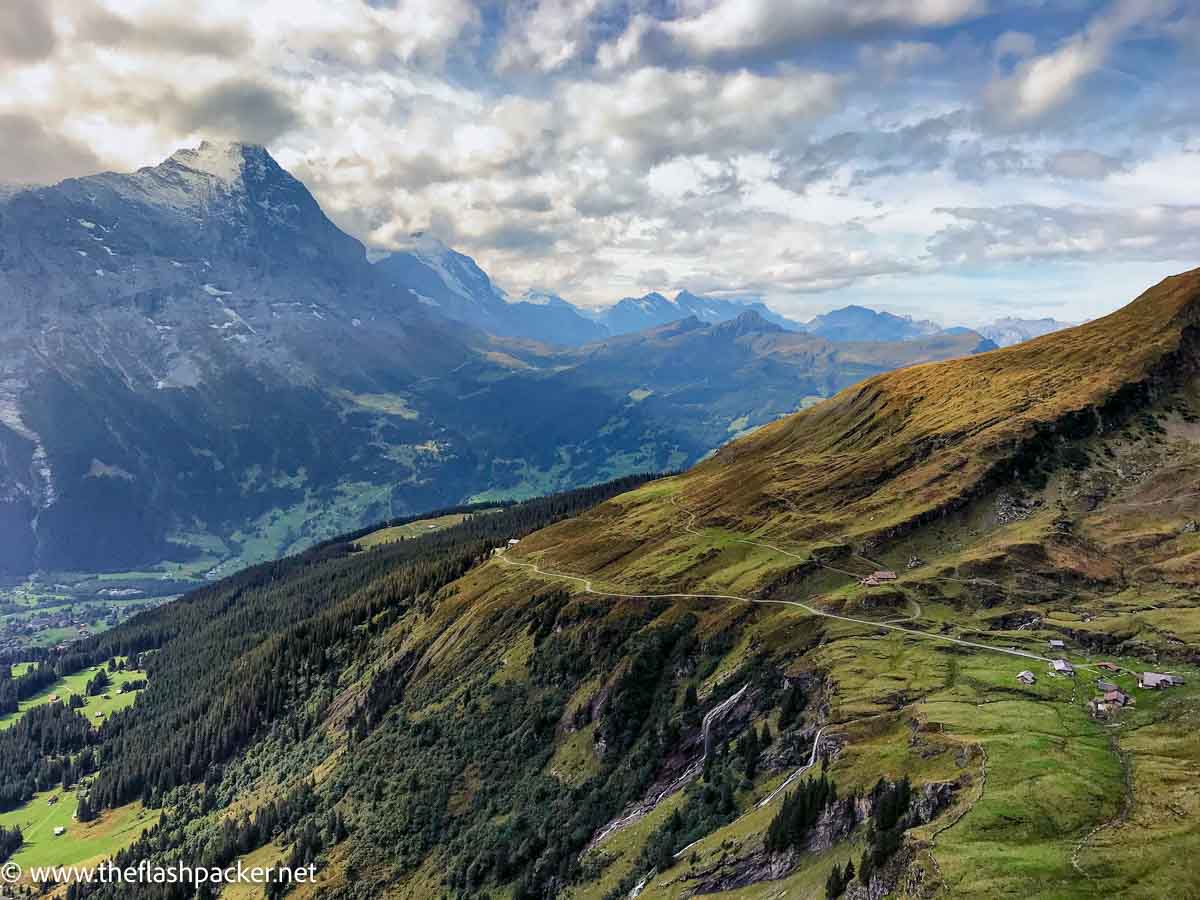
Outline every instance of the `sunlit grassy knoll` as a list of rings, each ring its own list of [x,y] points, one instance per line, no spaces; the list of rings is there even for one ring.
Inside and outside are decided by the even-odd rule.
[[[356,408],[389,416],[394,416],[407,420],[414,420],[419,418],[419,414],[409,406],[408,399],[402,395],[391,393],[366,393],[358,394],[344,390],[331,392],[348,407]]]
[[[32,866],[91,864],[99,863],[130,844],[146,829],[154,825],[161,813],[143,809],[140,802],[105,811],[93,822],[79,823],[73,818],[78,802],[75,792],[55,791],[37,793],[32,800],[20,808],[0,815],[0,826],[21,828],[24,842],[20,850],[12,857],[13,861],[27,869]],[[60,827],[67,829],[64,835],[55,836],[54,830]],[[60,798],[53,804],[47,803],[52,796]]]
[[[284,865],[288,855],[288,850],[273,843],[269,843],[264,846],[240,857],[239,860],[244,869],[249,870],[257,867],[268,868]],[[264,896],[264,886],[246,883],[226,885],[221,890],[219,896],[222,900],[257,900]]]
[[[419,520],[401,525],[384,528],[367,535],[357,541],[358,546],[364,551],[380,545],[406,539],[414,538],[458,524],[470,515],[466,513],[455,513],[447,515]],[[476,514],[486,513],[491,510],[479,510]]]
[[[530,659],[534,651],[534,640],[531,634],[526,633],[513,644],[509,646],[503,657],[499,666],[491,678],[491,683],[500,684],[514,681],[521,682],[527,680],[529,673],[528,669]]]
[[[1104,728],[1088,718],[1081,703],[994,699],[984,703],[932,700],[922,706],[929,723],[938,723],[958,739],[979,744],[987,754],[987,781],[983,795],[959,823],[939,836],[936,855],[951,896],[1091,896],[1070,863],[1073,847],[1091,828],[1113,816],[1119,808],[1123,791],[1122,769]]]
[[[594,747],[595,723],[589,724],[572,732],[557,743],[554,754],[546,766],[546,773],[567,784],[577,785],[600,772],[600,765]]]
[[[84,694],[86,684],[94,675],[95,669],[89,669],[58,680],[48,688],[28,699],[20,702],[18,712],[0,717],[0,730],[9,727],[17,721],[31,708],[47,703],[52,695],[64,700],[71,694]]]
[[[144,671],[120,671],[109,673],[112,683],[102,696],[86,697],[86,684],[105,666],[101,665],[61,678],[40,693],[20,703],[18,711],[0,718],[0,730],[9,727],[19,720],[29,709],[49,702],[50,698],[56,696],[65,703],[72,694],[85,696],[86,705],[78,712],[97,726],[114,713],[133,704],[139,691],[120,693],[120,686],[123,681],[144,680],[148,677]]]
[[[1195,849],[1200,832],[1200,797],[1194,788],[1200,767],[1200,715],[1197,710],[1195,689],[1189,686],[1186,690],[1139,700],[1139,709],[1119,732],[1121,749],[1126,755],[1134,801],[1122,818],[1091,836],[1077,858],[1096,895],[1144,898],[1200,896],[1200,871],[1195,864]]]

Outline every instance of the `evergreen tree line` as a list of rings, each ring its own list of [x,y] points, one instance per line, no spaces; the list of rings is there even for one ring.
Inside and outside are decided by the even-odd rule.
[[[94,765],[94,755],[81,753],[95,746],[100,740],[98,733],[81,715],[62,704],[44,704],[30,709],[14,725],[0,732],[0,812],[17,808],[30,800],[35,793],[45,791],[67,782],[73,783],[80,768],[71,758],[80,753],[79,759]]]
[[[837,800],[836,784],[823,773],[817,778],[805,778],[798,788],[785,797],[779,811],[768,826],[765,844],[766,849],[770,854],[791,849],[803,849],[807,844],[811,830],[817,823],[824,811]]]
[[[855,876],[854,862],[848,860],[843,868],[835,863],[826,882],[826,900],[835,900],[843,894],[845,890],[852,882]]]
[[[416,860],[442,842],[456,861],[446,884],[459,891],[477,892],[488,884],[515,883],[514,900],[555,897],[580,874],[579,855],[597,830],[648,789],[666,754],[674,750],[667,726],[674,712],[674,672],[682,667],[695,619],[689,616],[667,626],[645,627],[658,614],[649,605],[629,605],[627,623],[615,633],[602,626],[587,601],[570,605],[576,618],[563,615],[530,662],[530,681],[496,688],[480,684],[488,692],[486,707],[474,702],[465,716],[437,724],[440,746],[476,760],[485,779],[486,793],[481,787],[478,813],[465,823],[440,811],[433,828],[420,827],[421,839],[405,857]],[[608,745],[600,754],[600,772],[576,786],[545,778],[544,769],[552,751],[554,730],[564,714],[566,700],[592,671],[569,678],[563,676],[565,657],[581,646],[596,647],[599,632],[622,635],[615,646],[607,645],[598,658],[613,653],[631,663],[613,686],[595,734]],[[388,821],[421,821],[427,808],[439,809],[439,784],[423,773],[409,787],[416,786],[423,801],[416,811],[387,816]],[[503,633],[516,637],[529,630],[529,608],[522,607],[508,620]],[[371,756],[374,771],[394,766],[395,751]],[[389,743],[402,736],[398,729],[389,727],[377,737]],[[542,604],[558,606],[554,592],[541,597]],[[435,752],[413,748],[429,760]]]
[[[92,697],[103,695],[111,686],[112,680],[107,671],[103,668],[98,670],[95,676],[86,683],[85,688],[85,692],[87,696]]]
[[[726,825],[737,817],[738,809],[735,798],[738,787],[746,773],[746,737],[732,751],[722,743],[706,756],[702,778],[685,789],[686,800],[682,808],[675,809],[667,820],[648,839],[632,869],[632,873],[607,894],[605,900],[618,900],[628,895],[639,879],[652,869],[665,873],[677,863],[676,855],[694,842]],[[754,735],[754,746],[758,745],[759,738],[752,727],[746,735]]]
[[[0,863],[6,860],[21,847],[23,840],[23,835],[19,826],[14,826],[11,828],[0,826]]]
[[[224,818],[218,827],[188,859],[190,865],[225,868],[241,857],[273,842],[291,849],[280,865],[295,868],[315,863],[320,855],[346,838],[349,832],[340,811],[324,809],[322,800],[309,783],[303,783],[284,796],[238,818]],[[144,859],[160,864],[171,864],[180,858],[179,847],[188,840],[187,822],[200,810],[184,810],[174,816],[164,813],[159,823],[142,834],[132,845],[116,854],[113,861],[119,867],[135,866]],[[196,889],[182,885],[123,884],[95,885],[79,884],[68,889],[67,900],[189,900],[214,900],[217,892],[205,884]],[[267,898],[282,897],[286,890],[284,885],[272,884],[265,887]]]
[[[28,699],[42,692],[53,684],[60,677],[51,664],[40,663],[31,667],[20,676],[13,678],[9,663],[0,663],[0,716],[18,712],[20,702]]]
[[[867,845],[860,860],[859,877],[864,885],[869,884],[873,875],[899,848],[903,840],[903,834],[909,823],[908,815],[912,797],[911,782],[905,775],[899,782],[889,783],[881,778],[874,787],[870,795],[872,803],[872,818],[868,828]]]
[[[153,686],[134,707],[110,717],[98,731],[77,713],[56,704],[54,716],[70,716],[87,742],[82,749],[65,740],[27,741],[0,748],[4,778],[18,784],[12,802],[20,804],[33,793],[78,776],[80,759],[106,763],[81,800],[83,818],[137,798],[157,807],[170,794],[173,806],[189,794],[173,789],[206,781],[257,739],[282,726],[295,746],[312,732],[324,713],[309,698],[330,693],[342,669],[364,659],[373,636],[406,611],[431,609],[438,591],[505,543],[635,486],[645,479],[624,479],[609,485],[538,500],[470,518],[454,528],[361,553],[349,542],[334,542],[287,560],[256,567],[201,589],[45,660],[55,673],[98,665],[117,655],[141,656]],[[518,840],[509,852],[496,852],[532,886],[550,884],[570,869],[589,834],[650,782],[662,750],[658,726],[671,695],[664,693],[647,718],[643,742],[621,761],[621,773],[610,785],[589,784],[578,808],[573,793],[538,818],[535,841]],[[390,753],[378,758],[381,780],[392,788],[371,798],[385,809],[394,789],[413,800],[404,827],[422,833],[412,851],[421,852],[454,837],[455,823],[444,811],[448,781],[430,782],[430,754],[462,764],[462,746],[480,738],[479,720],[473,716],[451,741],[437,721],[414,735],[415,771],[404,770]],[[518,769],[542,780],[538,757],[548,749],[564,696],[552,692],[496,706],[497,717],[487,742],[505,762],[494,767],[495,783],[506,795]],[[175,817],[167,820],[153,845],[141,845],[138,854],[174,847],[175,859],[192,853],[189,833]],[[330,830],[320,827],[289,836],[303,859],[320,852],[311,836]],[[26,750],[43,744],[54,753],[43,756],[44,773],[24,761]],[[379,719],[403,698],[377,693],[374,703]],[[377,836],[394,817],[362,815]],[[516,795],[538,807],[549,805],[520,788]],[[381,858],[392,860],[399,845],[385,842]],[[463,846],[469,864],[478,845],[472,837]],[[390,776],[398,768],[406,777],[398,786]],[[27,718],[32,725],[44,714],[34,709]],[[326,796],[323,814],[337,801]]]

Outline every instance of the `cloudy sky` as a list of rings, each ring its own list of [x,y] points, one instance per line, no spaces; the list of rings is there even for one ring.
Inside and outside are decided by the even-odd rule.
[[[7,0],[0,24],[0,181],[43,182],[104,169],[132,170],[206,138],[264,142],[280,162],[308,184],[332,218],[370,246],[396,247],[414,230],[428,230],[473,256],[512,294],[537,286],[590,305],[657,288],[760,297],[798,317],[853,302],[971,324],[1006,314],[1082,319],[1111,310],[1165,274],[1200,265],[1200,13],[1192,0],[544,0],[506,3],[419,0]]]

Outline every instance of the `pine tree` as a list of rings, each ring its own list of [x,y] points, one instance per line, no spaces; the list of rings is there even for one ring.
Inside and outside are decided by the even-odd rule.
[[[739,751],[742,758],[745,777],[752,782],[757,772],[760,753],[758,735],[752,726],[739,743]]]
[[[685,692],[683,703],[683,722],[688,728],[697,726],[700,722],[700,716],[698,696],[694,685],[689,684]]]
[[[869,886],[873,872],[873,860],[870,845],[861,855],[858,877],[861,884],[865,886]],[[870,843],[870,835],[868,841],[868,846]]]
[[[844,889],[844,883],[842,873],[840,867],[835,863],[827,879],[826,886],[826,896],[827,900],[835,900],[840,896]]]
[[[802,691],[798,685],[793,684],[788,687],[783,697],[779,719],[779,727],[781,731],[787,728],[794,722],[805,705],[806,699]]]

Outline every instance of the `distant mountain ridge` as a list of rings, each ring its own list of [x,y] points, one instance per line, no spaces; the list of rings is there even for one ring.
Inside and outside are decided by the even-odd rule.
[[[967,329],[854,305],[835,309],[802,323],[781,315],[760,301],[705,297],[682,289],[672,298],[658,291],[635,297],[625,297],[608,306],[586,310],[547,290],[530,289],[517,300],[508,297],[472,258],[452,249],[430,234],[413,234],[408,247],[381,258],[375,265],[396,289],[413,291],[421,301],[440,314],[496,335],[528,339],[564,346],[576,346],[624,334],[634,333],[691,317],[706,323],[729,322],[751,309],[763,319],[789,331],[805,331],[835,342],[874,341],[907,341],[939,334],[972,331],[994,342],[996,346],[1007,346],[1071,326],[1052,319],[1033,320],[1006,318],[980,329]]]
[[[1073,327],[1072,323],[1063,322],[1050,317],[1039,319],[1025,319],[1010,317],[1005,317],[979,329],[980,333],[1002,347],[1010,346],[1048,334]]]
[[[920,321],[886,312],[879,312],[855,304],[814,317],[804,328],[810,332],[834,341],[872,340],[891,341],[902,341],[931,335],[943,331],[942,327],[930,321]]]
[[[380,258],[374,264],[395,289],[413,291],[420,301],[444,316],[498,336],[524,338],[565,346],[575,346],[617,335],[640,331],[694,316],[700,321],[712,323],[731,320],[751,308],[765,319],[790,330],[804,330],[801,325],[778,314],[761,303],[702,297],[683,290],[673,300],[656,291],[640,297],[627,297],[599,310],[585,310],[550,292],[531,288],[517,300],[507,296],[472,258],[454,250],[430,234],[413,234],[407,247]]]

